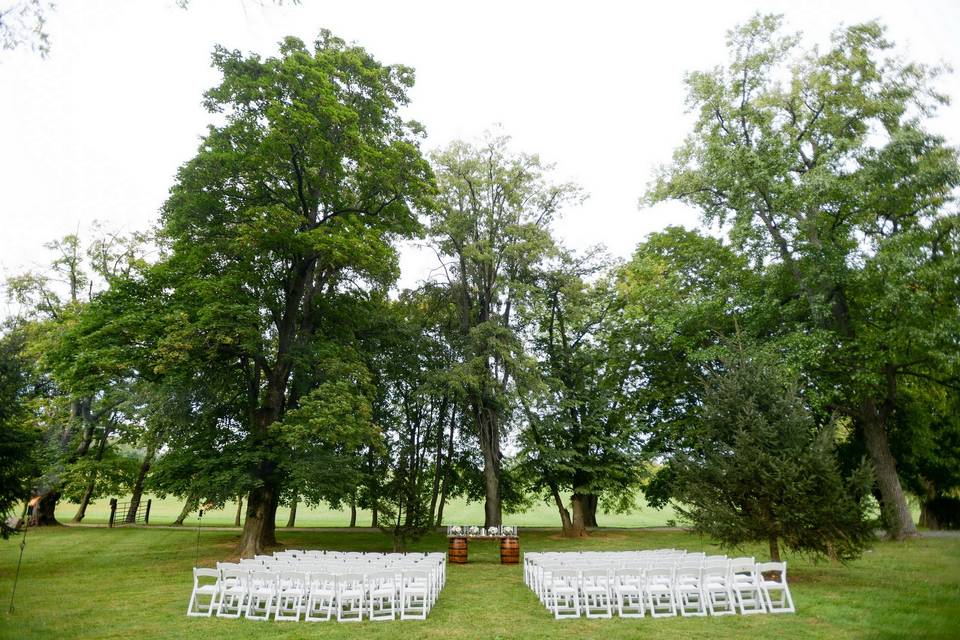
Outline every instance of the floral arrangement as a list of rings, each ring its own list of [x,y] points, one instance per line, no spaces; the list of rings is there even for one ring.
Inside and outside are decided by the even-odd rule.
[[[487,529],[487,535],[493,537],[500,535],[500,531],[497,526],[492,526]]]

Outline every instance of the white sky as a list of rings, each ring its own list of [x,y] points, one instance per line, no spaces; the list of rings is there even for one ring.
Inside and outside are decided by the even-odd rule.
[[[100,220],[120,230],[146,229],[154,222],[178,166],[193,155],[210,116],[201,108],[201,92],[218,82],[208,58],[215,44],[270,55],[283,36],[293,34],[310,43],[321,27],[364,47],[383,63],[403,63],[418,71],[409,114],[428,128],[427,148],[441,147],[456,137],[474,138],[497,122],[514,138],[515,147],[557,164],[557,177],[579,182],[591,197],[557,224],[557,235],[570,247],[605,243],[613,254],[626,257],[646,234],[670,224],[696,225],[696,214],[676,204],[640,211],[636,204],[656,166],[667,161],[690,127],[684,111],[683,73],[725,63],[724,32],[759,10],[784,13],[791,29],[802,30],[811,42],[824,42],[835,26],[879,17],[889,28],[889,36],[914,60],[960,64],[960,2],[887,1],[619,2],[389,2],[304,0],[301,6],[262,6],[249,0],[192,0],[189,10],[178,10],[172,0],[59,0],[47,23],[53,50],[45,61],[29,51],[0,52],[0,279],[49,261],[42,244]],[[402,285],[412,286],[434,266],[434,258],[410,249],[404,251]],[[960,143],[960,105],[945,108],[935,125],[954,144]],[[960,75],[944,79],[939,87],[960,101]]]

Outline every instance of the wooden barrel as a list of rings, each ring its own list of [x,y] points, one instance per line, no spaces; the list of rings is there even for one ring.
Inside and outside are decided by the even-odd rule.
[[[466,564],[468,556],[467,553],[468,551],[466,538],[460,537],[450,537],[448,545],[448,562],[455,564]]]
[[[519,564],[519,540],[515,537],[503,537],[500,542],[500,550],[501,564]]]

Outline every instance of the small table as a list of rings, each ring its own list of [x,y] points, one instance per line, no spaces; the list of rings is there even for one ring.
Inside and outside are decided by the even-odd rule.
[[[519,540],[517,536],[450,536],[448,546],[448,562],[455,564],[466,564],[468,560],[468,540],[500,540],[500,564],[519,564]]]

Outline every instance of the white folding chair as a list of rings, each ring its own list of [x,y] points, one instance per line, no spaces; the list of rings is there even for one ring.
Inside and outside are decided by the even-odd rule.
[[[614,574],[613,581],[614,596],[616,600],[618,615],[623,618],[640,618],[644,616],[645,607],[643,593],[643,571],[638,567],[617,569]]]
[[[244,569],[222,569],[221,573],[218,600],[217,616],[227,618],[239,618],[246,608],[249,595],[248,570]]]
[[[366,579],[368,618],[372,620],[379,621],[395,619],[398,594],[396,574],[392,571],[380,571],[367,574]]]
[[[790,613],[795,612],[794,604],[787,583],[786,562],[759,563],[756,567],[764,602],[769,612],[774,613]]]
[[[336,577],[332,574],[321,571],[308,573],[308,596],[305,611],[304,620],[312,622],[330,620],[334,611],[337,591],[336,582]]]
[[[725,562],[721,565],[704,567],[702,574],[701,582],[707,613],[714,616],[731,615],[736,613],[735,597],[730,587],[727,563]]]
[[[674,577],[675,598],[677,607],[682,616],[702,616],[707,615],[702,587],[702,571],[699,567],[689,566],[682,566],[677,568]]]
[[[430,593],[430,575],[429,571],[408,569],[402,572],[400,591],[400,619],[416,619],[425,620],[428,612]]]
[[[188,606],[187,616],[211,616],[216,609],[220,586],[219,582],[220,576],[220,571],[216,569],[200,568],[193,568],[193,588]]]
[[[755,563],[753,558],[735,558],[730,561],[729,570],[729,577],[730,587],[734,594],[736,604],[743,615],[765,613],[765,607],[761,593],[760,586]]]
[[[364,576],[360,573],[345,573],[337,576],[336,587],[336,609],[338,622],[351,621],[357,622],[362,621],[365,602],[365,593]]]
[[[580,573],[577,569],[559,567],[552,569],[549,573],[550,577],[547,592],[553,613],[556,619],[571,618],[579,618],[581,609],[579,589]]]
[[[277,598],[278,586],[277,575],[269,571],[251,571],[249,579],[249,592],[245,617],[252,620],[268,620],[271,613],[275,610]]]
[[[279,574],[278,579],[277,602],[276,607],[275,620],[286,620],[299,621],[301,613],[304,608],[304,601],[307,597],[307,577],[305,573],[297,571],[284,571]]]
[[[646,569],[644,589],[648,600],[647,604],[652,617],[667,617],[676,615],[676,603],[674,595],[674,569],[670,566],[655,566]]]
[[[611,578],[609,569],[588,569],[581,571],[581,592],[583,600],[582,607],[587,618],[612,618]]]

